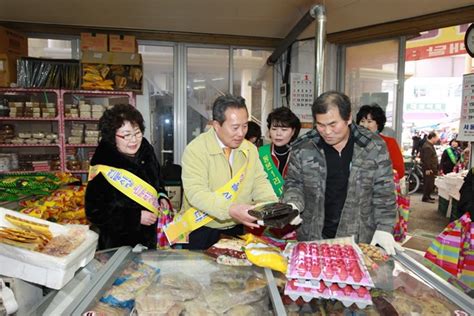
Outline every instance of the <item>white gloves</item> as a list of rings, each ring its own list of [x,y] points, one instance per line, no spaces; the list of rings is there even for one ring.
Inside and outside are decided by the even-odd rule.
[[[290,222],[290,225],[296,226],[301,224],[302,223],[302,219],[299,214]],[[291,203],[287,203],[293,207],[291,208],[298,210],[299,212],[299,210],[296,206],[295,204],[290,202]]]
[[[386,251],[388,255],[395,255],[397,250],[401,252],[405,251],[404,250],[402,246],[397,243],[394,239],[392,234],[384,231],[378,230],[376,230],[373,236],[372,240],[370,244],[374,245],[378,244],[380,246]]]
[[[296,226],[301,224],[302,222],[302,217],[301,219],[300,215],[297,215],[290,223],[290,225]]]

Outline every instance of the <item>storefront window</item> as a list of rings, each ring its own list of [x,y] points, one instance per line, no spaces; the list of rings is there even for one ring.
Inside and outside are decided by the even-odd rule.
[[[411,152],[413,142],[412,138],[416,135],[421,136],[435,130],[440,135],[442,144],[448,143],[450,139],[455,138],[458,132],[461,107],[462,89],[462,80],[463,74],[473,73],[473,60],[468,55],[464,47],[464,34],[468,25],[468,24],[456,26],[422,32],[420,36],[406,42],[406,51],[404,99],[402,144],[406,153]]]
[[[379,42],[359,45],[347,47],[346,54],[345,83],[345,91],[353,103],[353,113],[354,117],[358,110],[362,105],[376,103],[382,107],[386,112],[387,120],[386,127],[392,128],[392,130],[387,129],[383,131],[390,136],[394,136],[393,125],[393,119],[396,101],[397,83],[397,76],[399,40],[388,40]]]
[[[266,120],[262,115],[262,110],[266,103],[272,104],[273,81],[272,68],[264,66],[271,52],[267,51],[242,49],[233,49],[233,94],[240,95],[245,98],[251,119],[259,123]]]
[[[206,128],[212,119],[212,106],[213,102],[218,96],[229,92],[229,49],[205,48],[195,48],[189,47],[187,50],[187,78],[186,82],[187,110],[187,143],[206,130]]]
[[[174,54],[173,47],[163,46],[139,45],[139,51],[142,55],[144,72],[144,94],[145,98],[144,103],[149,105],[149,120],[146,125],[150,130],[150,140],[161,163],[173,162],[174,154],[174,81],[173,60]],[[143,113],[146,121],[147,119],[147,113]]]

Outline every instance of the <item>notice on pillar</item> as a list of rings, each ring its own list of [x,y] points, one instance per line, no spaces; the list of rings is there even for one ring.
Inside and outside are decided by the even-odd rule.
[[[311,109],[314,97],[314,83],[312,74],[300,73],[290,73],[290,108],[300,120],[303,123],[312,123],[313,121],[311,111]]]
[[[474,74],[468,74],[463,76],[462,104],[461,108],[460,121],[459,132],[457,140],[474,142]]]

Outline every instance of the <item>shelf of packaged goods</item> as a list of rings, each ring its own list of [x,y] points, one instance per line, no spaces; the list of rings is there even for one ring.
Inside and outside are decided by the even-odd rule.
[[[68,148],[94,148],[98,146],[97,144],[66,144],[65,147]]]
[[[0,117],[0,121],[58,121],[58,118],[56,117],[43,118],[42,116],[41,118],[35,117]]]
[[[62,90],[60,91],[64,94],[71,94],[92,95],[100,95],[111,96],[122,95],[133,96],[134,92],[132,91],[111,90]]]
[[[94,118],[66,117],[64,112],[65,96],[68,100],[72,95],[72,99],[103,98],[128,98],[128,102],[133,106],[136,106],[135,93],[131,91],[112,91],[90,90],[70,90],[34,88],[0,88],[0,96],[15,95],[39,95],[44,94],[45,103],[49,99],[57,104],[57,109],[56,117],[43,118],[21,117],[6,117],[0,116],[0,122],[16,122],[20,126],[19,122],[24,121],[23,125],[30,124],[35,121],[44,123],[49,122],[54,128],[57,124],[58,144],[0,144],[0,148],[34,148],[38,147],[47,148],[59,148],[60,166],[61,170],[66,171],[66,149],[71,148],[89,148],[93,149],[97,147],[97,144],[66,144],[66,122],[83,122],[98,123],[100,119]],[[84,174],[88,171],[73,171],[73,173],[80,173]],[[55,94],[54,97],[48,95]],[[33,174],[35,171],[31,171]]]
[[[99,120],[100,119],[90,118],[76,118],[66,117],[65,116],[64,121],[89,121],[98,122]]]
[[[64,95],[67,94],[78,95],[82,95],[86,97],[90,96],[91,97],[102,97],[100,96],[107,97],[128,97],[129,101],[129,103],[133,106],[135,106],[135,93],[131,91],[114,91],[92,90],[60,90],[61,92],[61,98],[63,102],[64,100]]]
[[[60,147],[60,144],[0,144],[0,148],[7,148],[24,147]]]

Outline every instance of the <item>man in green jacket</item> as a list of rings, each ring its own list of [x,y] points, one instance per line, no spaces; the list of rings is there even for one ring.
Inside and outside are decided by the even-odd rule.
[[[185,212],[190,209],[196,209],[208,215],[212,220],[203,226],[196,229],[189,234],[189,244],[183,244],[183,248],[190,249],[207,249],[218,241],[221,234],[235,236],[243,233],[243,225],[250,227],[260,227],[255,223],[257,219],[248,214],[248,210],[253,209],[254,204],[262,202],[277,202],[276,197],[259,160],[257,148],[251,143],[245,139],[248,125],[248,112],[243,98],[226,95],[217,98],[213,105],[213,120],[211,129],[195,138],[184,150],[182,162],[182,177],[184,193],[184,201],[181,212]],[[236,191],[233,199],[225,193],[216,192],[230,184],[232,189],[223,191]],[[235,183],[231,184],[231,179],[236,178],[240,173],[244,174]]]
[[[401,249],[391,234],[395,223],[396,214],[395,191],[392,166],[385,143],[379,136],[362,127],[356,125],[351,118],[351,104],[349,98],[341,92],[329,91],[319,96],[311,107],[316,128],[301,137],[293,144],[282,201],[291,204],[301,212],[302,223],[297,230],[297,239],[303,241],[343,237],[354,235],[357,242],[379,244],[390,254],[395,254],[395,248]]]

